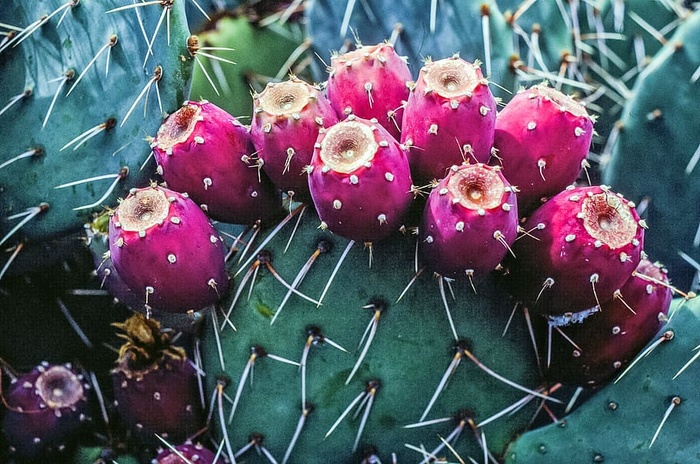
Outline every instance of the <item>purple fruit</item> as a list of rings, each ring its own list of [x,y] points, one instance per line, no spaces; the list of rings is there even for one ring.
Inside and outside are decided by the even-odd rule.
[[[216,456],[212,451],[199,444],[193,444],[189,442],[175,447],[176,452],[170,449],[161,450],[151,464],[187,464],[187,461],[183,460],[177,453],[181,454],[190,462],[194,464],[222,464],[228,461],[218,457],[215,461]]]
[[[181,442],[202,428],[202,413],[196,371],[189,361],[183,349],[172,345],[169,333],[161,331],[159,322],[152,318],[147,318],[140,314],[135,314],[123,323],[113,324],[125,333],[119,335],[127,340],[121,348],[116,367],[111,372],[116,408],[124,423],[142,443],[157,444],[155,433],[170,441]]]
[[[406,152],[387,130],[377,123],[351,115],[345,120],[320,133],[309,170],[309,188],[323,227],[348,239],[362,241],[379,241],[398,229],[413,199],[411,175]]]
[[[258,220],[267,220],[279,214],[281,207],[281,196],[273,184],[261,170],[259,162],[253,154],[254,150],[247,127],[243,125],[234,117],[215,105],[206,101],[197,102],[187,101],[183,106],[165,120],[159,129],[151,145],[161,175],[169,188],[179,192],[185,192],[215,220],[239,224],[251,224]]]
[[[275,185],[284,192],[293,192],[294,198],[301,201],[309,200],[308,180],[304,170],[310,163],[316,141],[320,129],[334,125],[338,120],[335,112],[319,88],[293,77],[287,81],[279,83],[269,83],[264,91],[254,97],[254,114],[250,130],[252,141],[258,155],[263,162],[263,168]]]
[[[419,246],[421,261],[431,270],[447,277],[467,276],[471,277],[481,277],[494,270],[500,263],[517,236],[518,226],[518,216],[516,195],[497,167],[492,167],[482,164],[464,164],[452,168],[430,193],[423,215],[423,222],[419,229],[420,235]]]
[[[500,111],[496,120],[494,144],[506,178],[519,189],[518,199],[521,215],[531,211],[541,204],[541,199],[557,194],[577,179],[588,154],[593,133],[593,121],[582,104],[543,83],[517,93],[507,105]]]
[[[564,318],[551,318],[550,324],[557,325],[576,346],[554,330],[551,336],[551,361],[547,375],[551,381],[580,386],[599,386],[621,372],[658,332],[664,324],[672,298],[672,292],[664,269],[645,258],[641,260],[635,272],[611,299],[590,311],[590,315],[579,322],[567,322],[575,319],[574,315]],[[549,334],[540,338],[546,340]]]
[[[528,233],[514,243],[513,250],[516,258],[509,260],[507,280],[515,297],[531,308],[534,312],[555,315],[579,311],[593,307],[612,298],[615,291],[624,284],[638,265],[643,247],[644,227],[632,204],[605,186],[569,188],[553,197],[533,213],[522,226]]]
[[[14,379],[4,392],[2,430],[9,445],[11,454],[18,459],[36,462],[49,462],[48,456],[61,452],[76,441],[80,430],[87,423],[87,401],[86,396],[90,388],[80,373],[69,364],[61,365],[53,365],[44,362],[29,372]]]
[[[418,185],[426,185],[434,179],[442,179],[451,166],[473,161],[487,163],[491,157],[497,108],[496,102],[478,66],[453,55],[453,57],[436,61],[428,61],[421,70],[417,81],[412,88],[404,112],[401,142],[409,146],[411,170],[415,181]]]
[[[409,95],[408,83],[413,80],[410,70],[404,57],[400,57],[389,42],[370,46],[360,46],[355,50],[342,54],[337,54],[332,57],[326,89],[328,98],[339,117],[343,119],[351,114],[364,119],[375,119],[398,140],[400,138],[403,109],[403,105]]]
[[[227,291],[228,277],[224,266],[225,254],[224,244],[206,216],[196,204],[185,195],[155,185],[142,189],[133,189],[114,211],[109,225],[110,255],[113,263],[124,282],[135,292],[144,296],[144,303],[160,311],[173,312],[197,311],[217,301]]]

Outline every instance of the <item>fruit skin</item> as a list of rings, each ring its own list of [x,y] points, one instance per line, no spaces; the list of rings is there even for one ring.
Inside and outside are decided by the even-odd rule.
[[[263,169],[277,187],[285,193],[294,192],[293,198],[299,201],[310,201],[310,194],[305,167],[311,163],[315,143],[322,128],[327,128],[338,122],[338,117],[319,87],[311,85],[295,77],[281,83],[269,83],[261,93],[254,95],[253,106],[253,118],[250,129],[251,139],[257,154],[263,163]]]
[[[401,138],[401,129],[403,114],[403,105],[409,96],[409,84],[413,78],[405,58],[399,56],[391,44],[386,42],[370,46],[358,45],[356,49],[342,54],[334,54],[331,59],[326,87],[327,96],[339,118],[344,120],[350,113],[364,119],[375,119],[397,140]]]
[[[518,229],[518,212],[516,194],[500,172],[500,168],[479,164],[452,166],[445,178],[441,180],[431,192],[424,210],[422,223],[419,229],[420,234],[419,249],[422,264],[445,277],[473,277],[482,278],[496,268],[501,262],[517,235]],[[478,191],[478,198],[474,199],[469,196]]]
[[[468,62],[455,55],[451,57],[425,63],[406,103],[402,127],[401,142],[410,148],[409,158],[413,177],[418,185],[426,185],[434,179],[442,179],[451,166],[473,161],[487,163],[491,157],[497,109],[495,100],[477,64]]]
[[[507,282],[513,295],[536,313],[555,315],[585,310],[611,298],[630,276],[639,263],[643,246],[645,224],[639,218],[631,203],[605,186],[572,187],[554,196],[532,214],[522,226],[528,234],[514,244],[513,249],[515,258],[508,258]]]
[[[51,364],[43,362],[30,371],[17,377],[2,394],[3,404],[3,413],[1,429],[10,448],[10,455],[21,462],[38,462],[44,460],[56,459],[69,447],[75,444],[88,423],[88,396],[91,386],[84,380],[81,372],[69,364]]]
[[[632,275],[613,298],[603,303],[582,321],[560,325],[551,317],[548,324],[557,325],[575,343],[575,347],[556,332],[552,333],[551,360],[546,376],[551,383],[560,382],[569,385],[599,388],[616,375],[620,374],[631,361],[658,332],[664,326],[673,295],[665,270],[661,265],[652,263],[648,258],[643,258]],[[547,354],[547,324],[541,324],[539,333],[540,351]]]
[[[313,201],[322,223],[322,227],[346,238],[358,241],[380,241],[399,229],[413,199],[411,175],[406,152],[386,129],[373,120],[367,120],[350,115],[347,119],[320,133],[317,141],[309,171],[309,187]]]
[[[248,129],[234,117],[214,104],[206,101],[186,101],[182,107],[168,117],[161,126],[151,145],[160,173],[170,189],[180,192],[186,192],[212,219],[236,224],[252,224],[258,220],[268,220],[281,212],[281,196],[276,188],[260,169]]]
[[[115,368],[111,372],[115,405],[121,419],[139,442],[154,445],[160,444],[154,433],[171,442],[181,442],[198,431],[203,424],[203,414],[197,380],[197,372],[186,356],[184,349],[172,345],[169,332],[161,331],[160,323],[152,318],[148,319],[138,312],[123,323],[112,324],[125,332],[120,336],[127,341],[122,345]]]
[[[503,168],[503,175],[518,188],[518,202],[521,215],[526,215],[541,204],[541,199],[555,195],[576,181],[589,152],[593,133],[593,121],[582,104],[545,83],[522,89],[512,98],[498,114],[495,125],[494,146],[497,150],[498,162]]]
[[[217,301],[226,292],[229,283],[224,263],[226,250],[220,237],[200,208],[185,195],[154,185],[149,187],[133,190],[114,211],[109,226],[110,257],[122,280],[135,292],[143,294],[146,305],[161,311],[174,312],[197,311]],[[140,221],[146,215],[145,222]]]
[[[609,384],[559,422],[523,434],[510,445],[504,460],[506,464],[535,463],[549,464],[565,462],[585,463],[596,462],[672,463],[677,464],[692,462],[700,451],[700,445],[692,432],[697,424],[697,373],[700,366],[697,360],[678,376],[678,372],[696,353],[700,323],[700,299],[675,298],[669,310],[669,321],[647,347],[655,343],[659,345],[635,364],[621,379]],[[666,413],[674,402],[679,403],[671,410],[653,445],[652,440]]]

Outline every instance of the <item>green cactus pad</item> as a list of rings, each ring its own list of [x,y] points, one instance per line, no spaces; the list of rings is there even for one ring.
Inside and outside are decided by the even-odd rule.
[[[189,34],[182,0],[165,6],[154,4],[131,8],[134,4],[125,0],[98,1],[94,0],[70,1],[44,0],[39,2],[12,1],[4,5],[0,14],[0,23],[15,27],[1,44],[0,100],[3,110],[0,121],[4,128],[0,149],[0,237],[4,249],[25,240],[42,241],[80,230],[92,211],[112,203],[132,187],[145,184],[155,175],[153,163],[146,163],[150,152],[146,138],[155,134],[163,114],[174,111],[185,98],[193,60],[188,53],[186,40]],[[166,28],[169,23],[169,45]]]
[[[374,445],[383,461],[396,453],[401,463],[422,457],[404,444],[433,450],[457,425],[453,421],[412,429],[403,428],[418,421],[454,356],[454,340],[440,294],[438,280],[426,272],[418,277],[399,303],[397,299],[414,275],[415,236],[411,232],[374,244],[369,268],[370,250],[356,242],[349,251],[320,307],[293,294],[272,325],[271,321],[288,290],[266,269],[260,269],[251,294],[245,286],[230,316],[237,332],[227,325],[219,334],[225,367],[223,371],[211,322],[205,335],[204,354],[209,390],[214,392],[219,372],[232,380],[223,393],[234,399],[253,345],[260,345],[269,353],[299,362],[307,339],[306,328],[311,325],[319,327],[325,337],[349,350],[346,354],[327,342],[310,347],[307,365],[307,399],[316,409],[310,414],[289,462],[360,462],[364,445]],[[444,287],[459,338],[469,340],[474,356],[493,371],[528,388],[538,388],[539,374],[524,317],[518,312],[507,333],[503,335],[514,304],[492,281],[476,283],[476,295],[466,279],[452,283],[454,300],[446,283]],[[302,412],[300,368],[266,357],[255,361],[255,383],[244,386],[232,423],[226,427],[234,452],[244,446],[253,431],[265,435],[264,445],[278,459],[282,459]],[[290,283],[314,252],[321,237],[333,243],[332,251],[319,254],[298,290],[317,300],[349,242],[318,228],[320,222],[313,211],[306,211],[287,251],[284,251],[296,218],[289,222],[264,248],[271,251],[273,268]],[[448,417],[464,409],[472,410],[477,424],[528,395],[491,377],[465,356],[425,420]],[[538,397],[512,416],[503,417],[483,427],[489,450],[498,457],[509,441],[526,428],[535,411]],[[362,415],[354,420],[348,416],[328,438],[323,438],[341,413],[366,387],[367,380],[381,381],[356,454],[352,450]],[[385,299],[389,307],[380,314],[375,338],[353,379],[345,384],[361,351],[357,346],[374,315],[373,298]],[[454,447],[463,457],[484,455],[468,425]],[[252,263],[231,266],[237,286],[241,286]],[[223,312],[228,311],[232,296],[220,304]],[[224,399],[224,416],[229,417],[231,403]],[[219,325],[224,323],[221,311],[217,311]],[[452,456],[445,448],[439,455]]]
[[[698,112],[700,105],[700,83],[697,78],[700,65],[700,42],[696,39],[700,33],[700,14],[696,11],[684,21],[665,47],[659,52],[641,75],[634,88],[634,97],[626,107],[621,120],[620,132],[613,149],[610,161],[602,179],[639,205],[650,229],[645,241],[648,254],[665,264],[674,283],[683,289],[689,287],[697,270],[681,257],[682,252],[695,261],[700,261],[700,241],[698,237],[700,185],[698,170],[700,119]]]
[[[506,455],[508,464],[531,463],[543,464],[567,462],[572,464],[601,462],[650,464],[655,463],[692,463],[700,453],[700,447],[694,433],[697,421],[697,374],[700,364],[691,364],[686,371],[677,376],[678,371],[693,357],[700,338],[700,300],[675,300],[670,311],[670,321],[650,345],[658,344],[656,348],[630,368],[620,380],[607,386],[572,413],[554,424],[526,433],[511,445]],[[672,340],[658,342],[667,331],[673,334]],[[666,412],[668,416],[663,426],[659,429]]]

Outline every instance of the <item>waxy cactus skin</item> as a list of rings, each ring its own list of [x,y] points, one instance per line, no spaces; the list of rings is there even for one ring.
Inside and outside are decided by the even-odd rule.
[[[518,213],[516,195],[497,167],[480,164],[452,166],[446,177],[440,181],[430,194],[423,215],[423,222],[419,228],[420,236],[419,242],[421,262],[435,272],[447,277],[482,277],[493,271],[502,260],[518,233]]]
[[[277,187],[285,193],[292,192],[294,200],[308,201],[310,197],[307,176],[304,169],[310,163],[319,130],[333,125],[338,122],[338,117],[328,101],[319,88],[296,78],[280,83],[270,83],[261,93],[254,96],[253,107],[253,118],[250,130],[251,138],[257,154],[263,163],[263,169]]]
[[[373,121],[351,116],[320,134],[309,170],[309,186],[313,200],[322,223],[322,227],[351,240],[364,241],[378,241],[398,230],[413,199],[411,175],[406,152],[385,128]]]
[[[199,444],[195,444],[188,442],[183,444],[175,446],[174,450],[170,449],[165,449],[158,453],[157,457],[152,462],[152,464],[184,464],[182,457],[178,456],[178,453],[194,464],[222,464],[226,461],[222,458],[217,458],[215,453]]]
[[[351,114],[364,119],[374,118],[398,140],[400,139],[404,103],[409,97],[409,84],[413,79],[405,58],[400,57],[389,42],[370,46],[360,46],[353,51],[332,56],[326,90],[329,100],[341,120]]]
[[[498,162],[503,168],[504,175],[519,190],[518,199],[521,214],[527,214],[541,204],[539,200],[556,194],[577,180],[589,151],[593,134],[593,121],[582,104],[546,84],[540,84],[520,90],[498,114],[495,126],[494,145],[498,153]]]
[[[197,311],[217,301],[228,289],[228,276],[224,267],[225,247],[217,232],[199,207],[187,196],[162,187],[152,186],[135,190],[121,202],[112,215],[109,228],[110,254],[113,264],[126,284],[135,292],[144,295],[144,305],[161,311],[172,312]]]
[[[281,197],[274,185],[261,170],[255,155],[248,128],[231,115],[212,103],[187,101],[181,108],[167,118],[161,126],[151,145],[160,173],[170,189],[188,194],[212,219],[239,224],[252,224],[258,220],[267,220],[280,213]]]
[[[508,260],[508,279],[514,296],[535,312],[554,315],[580,311],[597,305],[613,297],[613,293],[624,284],[638,265],[643,247],[644,227],[632,204],[605,186],[572,187],[556,195],[535,211],[522,226],[527,235],[515,243],[513,249],[516,258]]]
[[[417,185],[426,185],[434,179],[442,179],[450,167],[465,162],[488,162],[492,154],[494,131],[497,110],[496,102],[478,65],[454,56],[450,58],[427,62],[421,70],[417,81],[412,87],[404,112],[401,141],[410,148],[410,162],[413,176]]]

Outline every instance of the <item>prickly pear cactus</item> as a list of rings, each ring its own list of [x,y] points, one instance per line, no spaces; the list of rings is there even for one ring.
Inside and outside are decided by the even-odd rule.
[[[670,275],[680,287],[689,287],[699,266],[700,254],[700,236],[698,232],[697,199],[700,195],[700,183],[696,174],[700,157],[700,140],[697,136],[700,131],[700,119],[696,114],[700,99],[700,72],[700,43],[695,39],[700,32],[700,15],[696,12],[683,21],[674,35],[641,75],[634,88],[634,97],[625,109],[620,125],[620,131],[604,174],[604,181],[617,186],[619,191],[639,204],[646,221],[656,233],[650,234],[647,244],[648,252],[668,267]],[[668,98],[660,89],[668,87],[672,83],[674,97]]]
[[[680,299],[674,302],[669,313],[670,321],[640,355],[636,363],[621,378],[600,391],[575,411],[557,423],[525,434],[510,446],[505,456],[508,464],[525,463],[594,462],[677,463],[688,462],[700,453],[697,441],[690,432],[697,422],[697,376],[698,364],[684,365],[696,356],[693,351],[699,343],[698,330],[700,323],[700,301],[695,299],[690,302]],[[618,441],[609,438],[618,437]]]
[[[44,0],[30,3],[13,1],[5,4],[0,15],[3,31],[0,53],[2,60],[0,98],[0,123],[4,128],[0,151],[0,245],[7,248],[27,240],[37,242],[80,230],[91,212],[113,202],[134,186],[142,184],[154,175],[154,165],[148,161],[150,149],[144,139],[155,132],[162,115],[175,109],[185,98],[193,60],[187,49],[188,31],[183,2],[135,4],[120,0],[100,2],[93,0]]]
[[[248,443],[251,433],[263,434],[265,448],[279,460],[288,453],[289,462],[360,462],[371,445],[381,459],[390,460],[394,452],[401,463],[421,458],[420,446],[441,456],[450,455],[439,438],[464,431],[454,447],[463,456],[484,456],[483,443],[494,456],[501,456],[506,444],[525,428],[541,399],[523,390],[540,388],[537,368],[524,318],[518,314],[504,335],[513,302],[487,278],[476,284],[476,294],[467,279],[445,281],[414,269],[416,238],[410,231],[373,244],[371,249],[318,229],[320,221],[313,211],[305,211],[287,249],[297,215],[262,247],[267,253],[250,252],[232,269],[238,287],[213,315],[205,337],[204,355],[209,390],[223,396],[220,413],[215,400],[213,417],[234,453]],[[528,405],[512,415],[497,419],[493,417],[522,399]],[[520,386],[507,385],[476,365],[474,358],[486,368]],[[294,292],[277,279],[284,279]],[[406,427],[425,422],[423,427]]]

